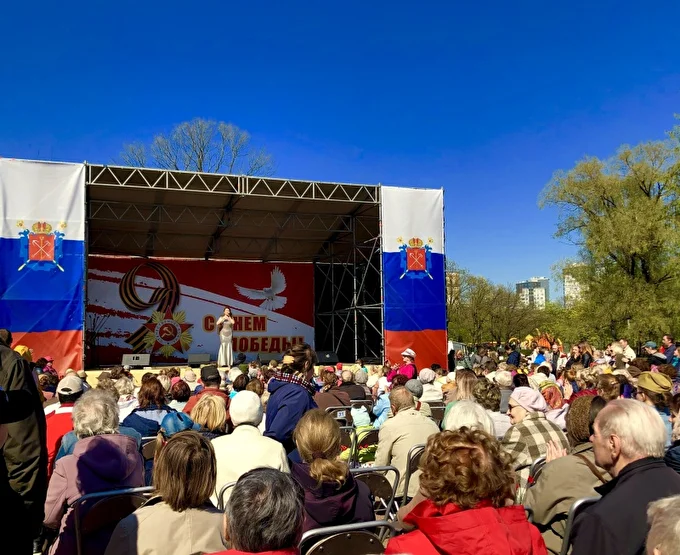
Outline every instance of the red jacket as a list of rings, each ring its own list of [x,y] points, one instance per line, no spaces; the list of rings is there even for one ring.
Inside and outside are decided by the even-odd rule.
[[[484,502],[473,509],[463,510],[451,503],[439,508],[429,499],[420,503],[404,518],[404,522],[416,526],[418,530],[390,539],[384,554],[412,553],[422,555],[547,555],[545,544],[537,528],[528,522],[523,507],[518,505],[497,509]]]
[[[73,430],[72,414],[74,403],[61,404],[54,412],[49,413],[46,417],[46,430],[48,461],[47,460],[48,480],[51,475],[53,470],[54,460],[60,447],[63,436]]]
[[[299,550],[295,549],[279,550],[273,551],[259,552],[256,554],[252,554],[249,552],[245,552],[232,549],[220,552],[212,555],[299,555]]]

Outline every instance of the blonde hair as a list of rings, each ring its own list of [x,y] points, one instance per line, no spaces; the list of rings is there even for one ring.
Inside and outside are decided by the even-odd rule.
[[[302,460],[310,465],[309,471],[312,478],[316,479],[319,485],[324,482],[336,482],[339,488],[344,483],[349,472],[347,463],[337,459],[341,452],[341,440],[339,424],[331,416],[320,409],[313,409],[304,414],[296,426],[293,437]]]
[[[596,388],[599,375],[598,371],[594,368],[581,368],[576,371],[576,381],[581,389],[591,389]]]
[[[224,431],[226,426],[226,405],[225,401],[222,397],[215,395],[207,394],[202,396],[192,410],[190,416],[193,421],[209,431]]]

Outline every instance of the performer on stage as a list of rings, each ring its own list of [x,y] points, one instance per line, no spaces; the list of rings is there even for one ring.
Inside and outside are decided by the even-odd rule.
[[[220,348],[218,354],[218,367],[231,367],[233,363],[232,332],[235,321],[232,315],[230,308],[225,307],[223,315],[217,320],[217,328],[220,339]]]

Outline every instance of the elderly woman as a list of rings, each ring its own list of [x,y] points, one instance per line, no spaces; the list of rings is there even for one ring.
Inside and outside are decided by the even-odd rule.
[[[411,349],[409,348],[401,353],[402,359],[402,364],[397,368],[391,369],[387,375],[387,379],[390,383],[396,375],[400,374],[405,376],[409,379],[413,379],[417,377],[417,369],[415,363],[416,353]]]
[[[486,412],[493,422],[493,428],[495,432],[495,437],[501,439],[511,426],[509,415],[500,412],[501,396],[501,391],[498,385],[486,379],[479,379],[475,385],[473,390],[473,394],[476,401]]]
[[[365,394],[365,398],[370,400],[372,397],[372,393],[371,389],[367,385],[368,379],[368,375],[367,371],[360,369],[354,372],[354,383],[363,389]]]
[[[427,403],[438,402],[443,402],[443,397],[442,384],[436,381],[437,377],[435,371],[429,368],[427,368],[420,371],[418,379],[422,383],[423,389],[423,394],[420,400]]]
[[[137,397],[135,394],[135,387],[133,379],[126,376],[121,376],[113,382],[119,397],[118,401],[119,417],[121,422],[139,405]]]
[[[542,555],[546,553],[545,545],[538,531],[527,520],[523,506],[513,505],[515,479],[510,458],[492,436],[482,431],[465,428],[457,431],[446,431],[430,436],[420,463],[420,491],[408,505],[399,511],[399,519],[405,528],[417,530],[390,539],[385,554],[399,554],[403,553],[426,554],[512,553],[516,555]]]
[[[284,472],[289,472],[288,463],[285,450],[279,442],[267,437],[263,437],[259,428],[263,415],[263,406],[257,394],[251,391],[241,391],[233,399],[230,406],[230,414],[232,422],[235,427],[233,433],[214,438],[212,442],[217,462],[217,477],[215,489],[211,496],[212,503],[217,506],[219,492],[225,484],[236,481],[242,475],[256,467],[265,466],[278,469]]]
[[[154,464],[153,480],[156,496],[117,525],[104,555],[123,555],[133,553],[149,555],[183,555],[189,553],[211,553],[223,548],[220,533],[222,514],[210,504],[209,498],[215,487],[216,475],[216,459],[211,443],[194,430],[174,434],[159,451]]]
[[[139,406],[132,411],[123,421],[122,424],[127,427],[134,428],[144,437],[156,435],[159,430],[161,422],[166,415],[174,410],[166,405],[165,393],[162,385],[157,378],[152,376],[142,383],[138,396]]]
[[[670,417],[670,402],[672,398],[672,390],[673,384],[668,376],[659,372],[644,372],[639,375],[636,399],[656,409],[663,421],[667,431],[667,448],[672,444],[672,430],[673,426]]]
[[[214,395],[204,395],[194,407],[191,412],[191,419],[200,426],[200,433],[209,440],[211,440],[226,434],[227,419],[226,404],[225,400],[221,397]]]
[[[564,456],[560,449],[549,445],[547,463],[535,484],[528,488],[523,504],[533,510],[534,522],[541,532],[550,553],[560,554],[569,509],[576,500],[587,497],[594,497],[599,495],[594,488],[601,485],[610,479],[609,473],[596,466],[592,444],[589,439],[594,432],[593,427],[596,416],[606,404],[604,398],[591,396],[583,396],[575,399],[566,417],[567,433],[571,454]]]
[[[293,463],[291,474],[305,491],[305,515],[304,532],[315,528],[360,522],[367,522],[375,519],[371,494],[367,485],[353,479],[347,463],[337,459],[341,452],[341,438],[339,425],[331,416],[317,408],[306,413],[300,420],[295,429],[294,438],[302,463]]]
[[[547,419],[545,414],[549,408],[543,397],[539,392],[527,387],[518,387],[513,392],[509,401],[509,414],[512,425],[504,437],[502,442],[507,452],[511,455],[514,467],[519,477],[517,496],[518,503],[522,501],[528,485],[530,466],[534,460],[546,455],[549,442],[554,442],[561,449],[568,449],[567,439],[560,427]]]
[[[444,419],[455,403],[461,400],[474,400],[473,389],[478,378],[474,372],[470,370],[462,369],[455,372],[455,388],[447,394],[447,403],[445,411]]]
[[[513,389],[513,377],[510,371],[504,370],[499,370],[493,379],[500,389],[501,396],[499,412],[506,414],[508,410],[508,402]]]
[[[556,383],[549,381],[543,381],[538,388],[545,400],[548,406],[546,413],[546,417],[551,421],[558,425],[562,430],[566,430],[566,415],[569,409],[569,405],[565,402],[561,391],[559,387]]]
[[[72,454],[63,457],[57,461],[48,487],[45,509],[44,527],[51,529],[59,529],[59,536],[50,549],[50,555],[70,555],[76,552],[74,520],[71,509],[67,507],[82,496],[91,493],[144,485],[143,462],[133,438],[119,434],[119,421],[117,404],[110,394],[104,391],[92,390],[85,393],[74,406],[72,415],[75,433],[78,439]],[[103,531],[87,537],[84,552],[90,555],[103,554],[110,536]]]
[[[475,402],[464,400],[456,403],[454,407],[450,410],[443,422],[443,429],[450,431],[455,431],[465,427],[472,429],[479,429],[493,436],[495,435],[494,423],[492,419],[484,408]]]

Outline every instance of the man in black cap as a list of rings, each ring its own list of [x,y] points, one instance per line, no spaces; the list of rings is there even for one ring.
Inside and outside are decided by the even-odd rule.
[[[8,553],[20,555],[33,553],[33,540],[40,537],[44,513],[44,507],[47,488],[47,458],[45,417],[39,393],[28,362],[11,349],[12,337],[8,330],[0,330],[0,388],[3,392],[0,404],[0,420],[5,438],[0,459],[0,498],[3,504],[3,517],[0,521],[0,536]]]
[[[188,415],[198,402],[203,395],[215,395],[223,398],[226,404],[227,424],[230,431],[232,429],[231,420],[229,414],[230,399],[228,393],[220,389],[220,385],[222,380],[221,376],[216,365],[206,365],[201,368],[201,381],[205,387],[199,393],[192,395],[182,411]]]

